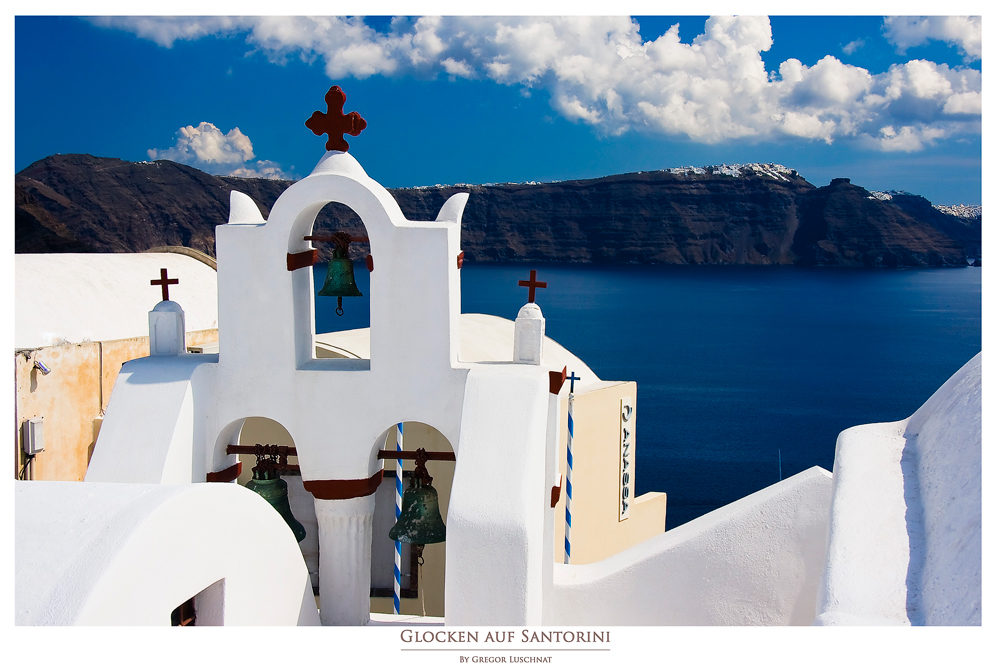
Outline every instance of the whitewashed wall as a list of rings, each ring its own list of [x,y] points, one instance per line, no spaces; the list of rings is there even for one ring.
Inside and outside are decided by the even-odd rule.
[[[915,484],[904,484],[904,490],[920,495],[920,516],[908,521],[911,544],[919,543],[924,548],[917,552],[911,548],[911,564],[908,568],[908,588],[919,592],[913,598],[916,608],[912,621],[919,624],[936,625],[979,625],[982,621],[982,353],[971,360],[940,388],[909,420],[905,433],[908,445],[904,450],[905,476],[912,470]]]
[[[546,371],[531,364],[472,368],[469,376],[465,398],[463,423],[447,521],[448,529],[445,589],[446,624],[453,625],[521,625],[542,623],[543,569],[552,561],[551,532],[547,543],[543,526],[549,507],[551,472],[546,476],[550,404]]]
[[[236,463],[236,456],[226,456],[225,447],[215,448],[216,436],[206,433],[205,425],[215,426],[217,355],[183,354],[178,356],[140,358],[126,363],[118,375],[85,479],[89,482],[112,482],[176,484],[205,481],[206,473],[221,470]]]
[[[34,348],[64,343],[115,340],[148,335],[147,312],[162,299],[161,287],[149,284],[160,277],[160,268],[166,268],[170,279],[178,278],[181,282],[170,286],[170,297],[185,309],[188,331],[215,329],[218,325],[216,273],[211,267],[196,259],[178,253],[102,253],[86,254],[61,253],[57,254],[14,254],[15,286],[15,348]]]
[[[838,439],[833,477],[834,489],[828,550],[818,601],[817,625],[981,625],[982,571],[981,352],[961,368],[909,418],[898,422],[858,426],[843,432]]]
[[[822,571],[831,489],[831,474],[816,466],[597,563],[585,565],[554,564],[552,603],[547,609],[542,622],[557,625],[811,625],[814,614],[817,587]]]
[[[234,484],[112,484],[61,482],[15,482],[15,623],[19,625],[170,625],[171,612],[188,599],[224,580],[214,591],[222,594],[221,609],[213,604],[213,615],[204,610],[203,621],[232,625],[318,625],[319,621],[310,580],[293,534],[271,506],[254,493]]]

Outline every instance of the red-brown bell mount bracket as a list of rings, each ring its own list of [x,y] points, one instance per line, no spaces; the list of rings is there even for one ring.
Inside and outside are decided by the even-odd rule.
[[[416,451],[402,451],[380,450],[377,453],[377,460],[394,460],[398,459],[403,460],[416,460],[418,455]],[[435,451],[429,452],[424,451],[424,455],[427,461],[455,461],[456,457],[454,452],[437,452]]]
[[[206,473],[206,481],[211,483],[226,482],[230,482],[238,478],[242,471],[242,462],[238,461],[237,463],[221,471]]]
[[[297,253],[287,253],[287,270],[291,271],[312,266],[319,261],[319,253],[318,249],[312,249]],[[336,242],[336,237],[332,235],[323,236],[317,235],[312,235],[308,236],[303,236],[304,240],[308,240],[320,242]],[[350,237],[350,242],[369,242],[368,236],[359,236],[357,237]],[[366,258],[366,265],[371,273],[374,267],[371,255]]]

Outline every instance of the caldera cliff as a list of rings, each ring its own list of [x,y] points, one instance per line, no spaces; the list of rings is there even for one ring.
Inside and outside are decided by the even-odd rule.
[[[840,178],[818,189],[794,171],[778,165],[752,164],[630,173],[594,179],[536,183],[439,186],[390,190],[408,219],[434,219],[442,203],[455,192],[471,193],[463,219],[462,248],[468,261],[537,261],[620,263],[881,266],[965,266],[967,256],[979,256],[981,217],[972,220],[944,213],[919,196],[884,198]],[[15,176],[15,252],[137,252],[163,245],[187,246],[214,256],[214,229],[228,220],[229,192],[236,189],[254,198],[265,217],[289,181],[214,176],[171,161],[137,163],[85,155],[55,155],[34,163]],[[343,228],[363,233],[360,221],[348,208],[333,203],[322,210],[316,224],[317,231]]]

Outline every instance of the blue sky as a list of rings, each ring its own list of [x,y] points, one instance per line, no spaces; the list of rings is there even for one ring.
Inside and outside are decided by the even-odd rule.
[[[86,153],[129,160],[174,159],[214,173],[295,178],[306,176],[324,152],[324,141],[303,126],[332,84],[340,84],[348,96],[345,111],[358,110],[369,125],[349,149],[372,177],[389,187],[441,184],[564,180],[690,165],[774,161],[795,169],[816,186],[844,176],[871,190],[906,189],[940,204],[982,203],[981,30],[979,22],[960,18],[888,19],[878,16],[709,18],[705,16],[569,17],[321,18],[120,17],[89,20],[75,17],[15,17],[15,171],[53,153]]]

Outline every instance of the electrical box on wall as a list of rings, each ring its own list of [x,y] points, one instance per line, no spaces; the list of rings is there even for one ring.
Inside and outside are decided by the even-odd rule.
[[[43,431],[43,417],[36,417],[25,420],[22,424],[22,449],[26,455],[32,456],[44,450]]]

